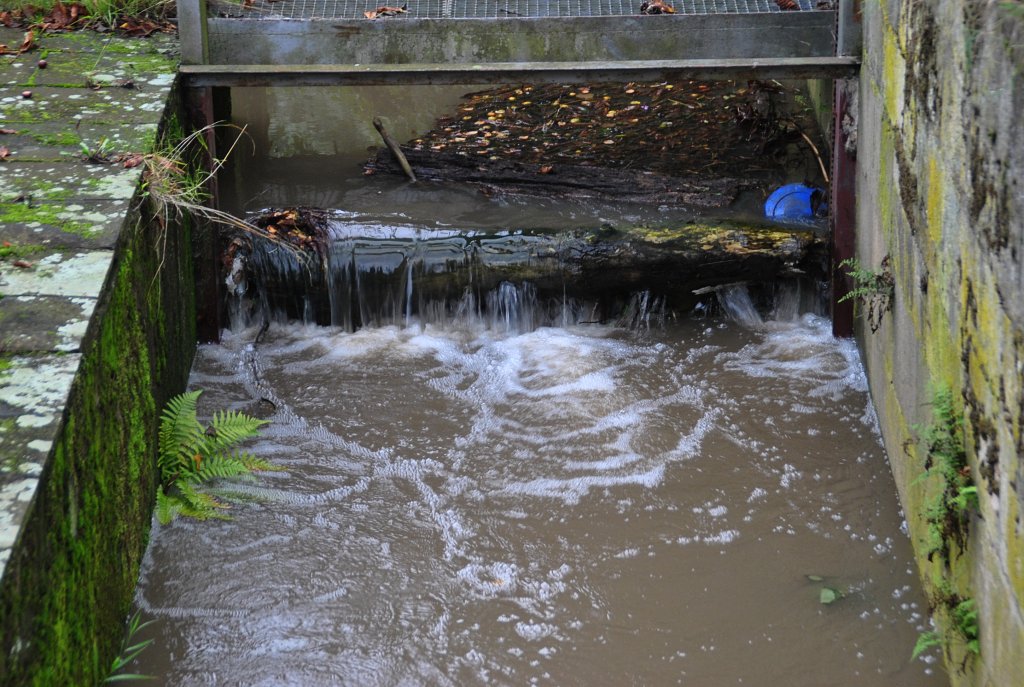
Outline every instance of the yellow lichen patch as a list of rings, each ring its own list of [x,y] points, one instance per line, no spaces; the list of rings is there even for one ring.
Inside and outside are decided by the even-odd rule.
[[[903,109],[902,102],[906,64],[899,49],[897,36],[887,29],[883,35],[883,73],[885,96],[886,115],[889,120],[898,125],[902,120]]]
[[[928,161],[927,202],[926,216],[929,238],[938,250],[942,240],[943,230],[945,191],[943,177],[935,154],[931,154]]]

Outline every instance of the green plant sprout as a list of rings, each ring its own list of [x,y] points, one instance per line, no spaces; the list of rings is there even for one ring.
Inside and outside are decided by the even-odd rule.
[[[943,645],[940,635],[934,631],[926,631],[919,634],[912,653],[911,660],[915,660],[921,655],[934,647]]]
[[[862,303],[865,309],[866,319],[873,334],[879,327],[884,313],[891,310],[895,289],[895,283],[890,267],[890,260],[887,255],[882,260],[878,271],[866,268],[855,258],[848,258],[839,263],[839,268],[844,269],[854,283],[854,287],[837,301],[841,303],[852,300]]]
[[[915,426],[915,430],[926,451],[924,471],[914,483],[930,479],[934,484],[923,508],[926,527],[922,542],[929,560],[937,564],[938,570],[932,576],[931,609],[945,608],[947,619],[945,633],[935,630],[923,632],[918,638],[912,653],[912,661],[932,647],[941,646],[948,655],[950,649],[949,637],[954,634],[962,638],[966,651],[961,669],[965,669],[967,659],[980,654],[979,623],[975,600],[958,594],[954,588],[950,570],[953,544],[961,551],[966,545],[971,513],[979,510],[979,489],[972,481],[965,447],[963,413],[955,406],[953,394],[948,387],[940,387],[933,392],[931,423],[924,427]]]
[[[136,611],[129,621],[125,638],[122,643],[122,647],[118,656],[113,660],[109,676],[104,679],[104,683],[124,682],[138,680],[152,680],[154,676],[119,672],[137,658],[143,650],[153,643],[154,639],[149,639],[139,642],[135,642],[136,635],[145,628],[153,624],[153,620],[141,622],[141,611]]]
[[[178,514],[199,519],[231,519],[221,511],[229,507],[227,503],[202,488],[203,484],[214,480],[248,474],[254,471],[270,471],[278,469],[268,462],[234,448],[239,442],[258,436],[258,429],[267,422],[236,411],[219,411],[214,414],[209,425],[205,427],[196,419],[196,403],[202,391],[193,391],[177,395],[170,400],[162,415],[159,436],[158,464],[161,474],[161,483],[157,494],[156,515],[161,524],[169,524]]]

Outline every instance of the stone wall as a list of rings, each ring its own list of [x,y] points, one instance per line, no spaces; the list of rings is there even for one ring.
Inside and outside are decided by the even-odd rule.
[[[1020,0],[863,0],[864,60],[859,87],[857,143],[857,253],[862,266],[881,272],[886,257],[896,288],[874,332],[861,302],[859,328],[873,395],[923,577],[946,647],[947,665],[953,684],[1007,685],[1024,683],[1024,452],[1021,419],[1024,402],[1024,294],[1021,263],[1024,245],[1024,4]],[[963,546],[946,532],[948,554],[928,554],[928,509],[941,502],[939,479],[933,473],[922,478],[929,460],[922,429],[933,423],[933,401],[942,388],[951,390],[955,409],[961,411],[969,472],[979,491],[980,508],[970,510]],[[971,652],[949,611],[965,599],[975,599],[979,623],[979,654]]]
[[[0,180],[0,293],[0,497],[0,534],[0,685],[91,685],[103,682],[119,652],[149,529],[157,479],[156,452],[159,413],[170,396],[184,389],[195,348],[195,307],[191,228],[184,218],[152,216],[139,186],[143,168],[85,161],[75,139],[91,146],[101,140],[112,153],[152,151],[161,138],[181,137],[182,108],[174,90],[173,37],[118,41],[91,31],[40,35],[49,67],[37,67],[37,54],[0,65],[0,77],[34,91],[30,97],[0,101],[10,156]],[[106,88],[85,81],[90,67],[108,84],[131,78],[135,88]]]

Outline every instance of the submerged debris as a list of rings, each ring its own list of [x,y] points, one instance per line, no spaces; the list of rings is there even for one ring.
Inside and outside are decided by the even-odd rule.
[[[291,208],[269,211],[255,218],[253,224],[264,231],[272,238],[290,245],[301,251],[311,251],[322,257],[326,254],[329,241],[329,225],[330,215],[327,211],[311,208]]]
[[[791,93],[775,83],[678,81],[674,82],[580,85],[525,85],[499,88],[468,94],[455,115],[439,119],[435,129],[401,147],[419,178],[477,183],[496,192],[545,195],[604,196],[647,202],[714,207],[727,206],[741,189],[765,187],[769,180],[796,174],[814,175],[813,158],[808,155],[803,129],[811,125],[784,114]],[[367,163],[367,172],[398,172],[396,164],[382,151]]]

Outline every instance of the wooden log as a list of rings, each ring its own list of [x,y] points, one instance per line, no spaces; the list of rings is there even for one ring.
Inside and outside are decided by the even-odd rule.
[[[502,159],[480,159],[456,153],[439,153],[402,146],[402,151],[420,180],[473,183],[488,193],[585,199],[592,198],[659,205],[682,205],[699,208],[717,208],[729,206],[741,191],[760,188],[764,182],[757,178],[722,177],[690,179],[637,169],[566,164],[554,165],[550,167]],[[400,173],[400,167],[390,158],[378,156],[367,165],[367,169],[375,173]]]

